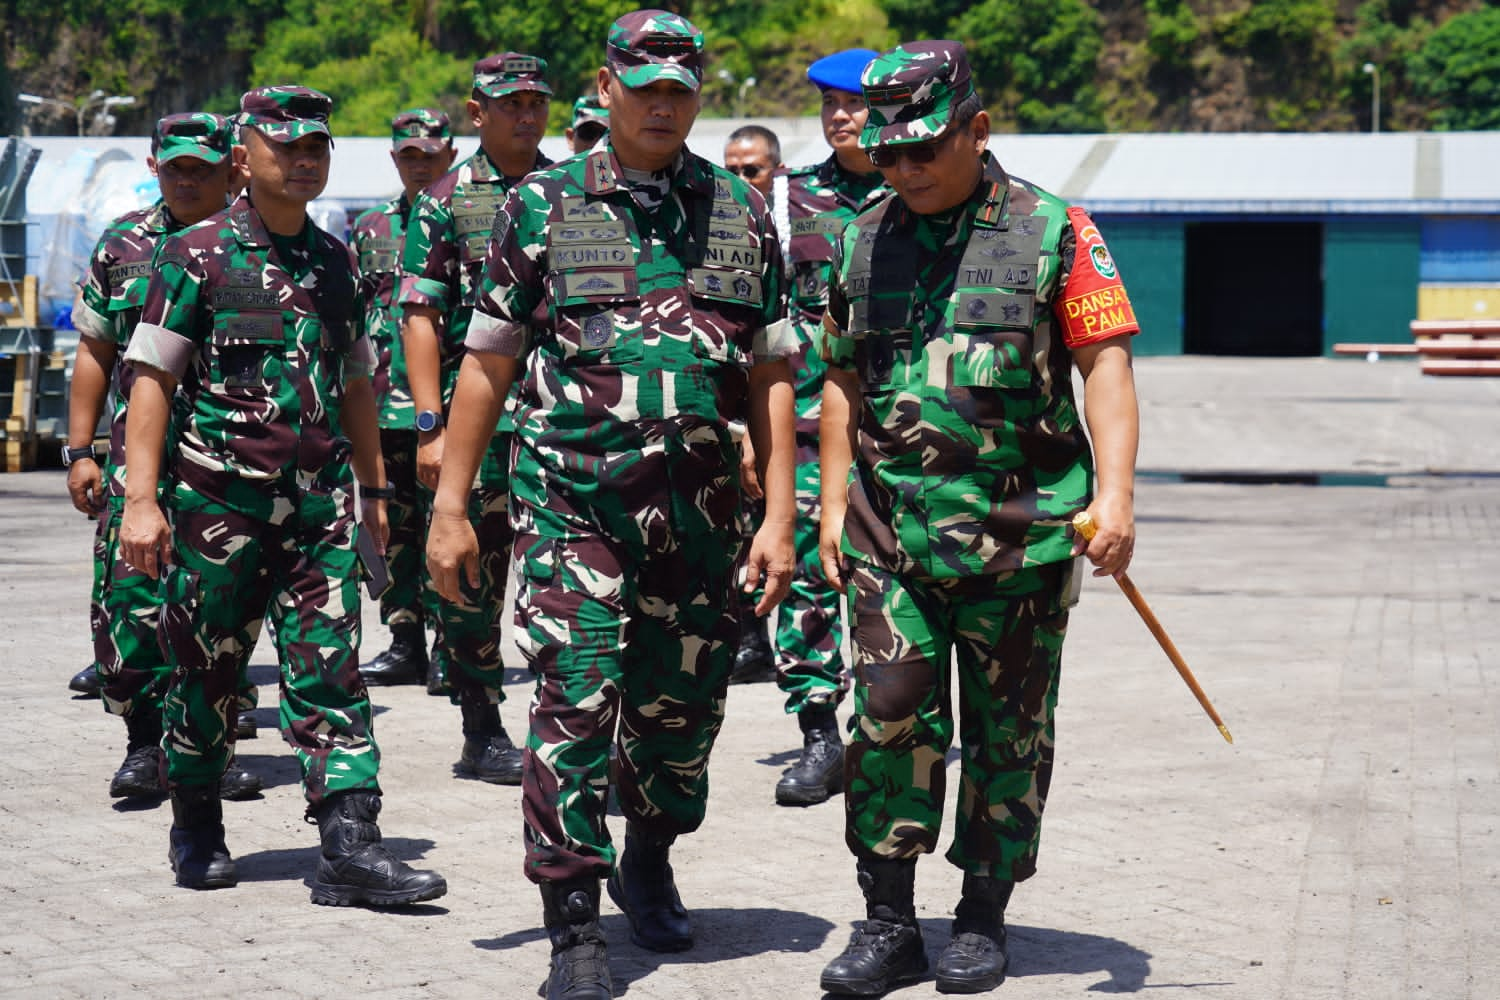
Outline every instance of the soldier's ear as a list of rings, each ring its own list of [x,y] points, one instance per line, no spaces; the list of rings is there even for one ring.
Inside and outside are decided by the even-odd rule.
[[[235,167],[242,170],[247,168],[248,158],[248,154],[246,146],[242,143],[237,143],[231,149],[231,157]]]
[[[159,177],[158,166],[158,162],[156,158],[148,155],[147,160],[148,169],[153,177]]]
[[[596,91],[598,95],[601,107],[606,108],[610,107],[610,88],[613,83],[613,75],[607,66],[601,66],[596,77]]]
[[[970,124],[970,135],[974,142],[976,152],[981,154],[985,151],[990,133],[990,120],[986,110],[981,110],[975,114]]]

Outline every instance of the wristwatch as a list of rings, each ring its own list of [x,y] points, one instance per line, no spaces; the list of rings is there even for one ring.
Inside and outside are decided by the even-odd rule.
[[[61,450],[61,459],[63,467],[69,467],[76,462],[86,458],[95,460],[96,454],[93,445],[75,448],[64,445]]]
[[[415,425],[418,432],[430,433],[444,426],[444,420],[441,411],[425,410],[418,413],[415,419]]]

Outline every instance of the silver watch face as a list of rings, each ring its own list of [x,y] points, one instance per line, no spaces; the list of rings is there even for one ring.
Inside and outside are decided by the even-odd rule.
[[[441,415],[434,411],[423,411],[417,415],[416,422],[416,426],[419,431],[425,432],[429,432],[436,429],[441,425]]]

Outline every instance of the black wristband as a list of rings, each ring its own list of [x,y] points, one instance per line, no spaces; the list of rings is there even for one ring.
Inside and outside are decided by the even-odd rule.
[[[391,500],[395,498],[396,491],[393,486],[376,487],[360,484],[359,488],[362,499],[369,500]]]
[[[61,450],[61,458],[63,466],[70,466],[76,462],[86,458],[97,461],[97,455],[93,444],[84,447],[74,448],[64,445]]]

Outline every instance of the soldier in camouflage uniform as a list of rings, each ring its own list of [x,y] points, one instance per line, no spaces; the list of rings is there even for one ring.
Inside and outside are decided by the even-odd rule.
[[[789,171],[786,187],[788,230],[783,233],[789,265],[789,315],[799,348],[791,360],[797,399],[797,568],[788,597],[776,610],[775,643],[778,684],[786,696],[785,711],[796,715],[803,735],[803,754],[782,775],[774,791],[778,804],[801,805],[823,802],[843,785],[843,752],[835,711],[847,690],[839,591],[828,582],[820,564],[819,420],[825,367],[813,345],[826,306],[829,269],[839,234],[860,209],[889,191],[857,140],[868,116],[858,75],[877,52],[850,48],[818,60],[808,68],[808,77],[821,91],[821,124],[833,153],[821,163]]]
[[[97,518],[94,552],[94,582],[90,613],[95,656],[101,676],[105,710],[124,718],[127,730],[127,755],[110,782],[111,797],[160,798],[166,794],[162,749],[162,697],[170,671],[156,634],[160,599],[157,583],[119,560],[117,545],[124,502],[124,429],[133,377],[120,356],[138,320],[156,247],[166,236],[224,209],[231,178],[231,122],[215,114],[191,113],[164,117],[154,127],[148,166],[159,182],[163,197],[148,209],[128,213],[111,223],[96,246],[72,314],[81,336],[70,387],[70,446],[64,449],[70,495],[77,510]],[[220,782],[220,795],[233,800],[254,797],[262,787],[261,779],[232,761]],[[241,672],[236,736],[253,736],[257,690]],[[96,461],[92,439],[111,387],[114,391],[109,451],[102,473]]]
[[[612,27],[598,85],[611,111],[608,140],[523,182],[506,200],[489,247],[482,293],[454,401],[452,427],[429,538],[429,567],[439,591],[451,595],[476,572],[478,547],[463,512],[465,493],[513,382],[519,386],[512,483],[518,570],[516,633],[538,683],[530,711],[523,789],[527,876],[539,885],[554,956],[546,995],[553,1000],[598,1000],[612,995],[598,915],[601,878],[629,919],[637,945],[672,952],[693,945],[692,925],[675,887],[667,853],[675,838],[701,825],[707,798],[707,762],[722,719],[737,632],[734,574],[745,565],[748,588],[765,583],[761,614],[784,595],[791,566],[793,416],[780,248],[764,200],[741,181],[684,148],[699,107],[703,35],[680,15],[647,9],[624,15]],[[746,555],[738,539],[739,479],[730,422],[745,417],[759,444],[768,516]],[[612,773],[627,832],[619,864],[604,821]]]
[[[140,319],[126,355],[137,375],[126,432],[130,463],[121,536],[123,558],[146,574],[163,579],[162,629],[174,668],[165,701],[167,767],[173,810],[169,855],[179,885],[202,890],[235,885],[237,878],[214,789],[227,760],[226,725],[236,675],[270,614],[281,668],[280,727],[301,764],[308,817],[318,823],[322,846],[311,889],[313,903],[392,905],[436,898],[447,890],[440,875],[412,870],[380,843],[379,754],[367,692],[356,666],[361,617],[356,536],[368,530],[379,550],[385,539],[384,483],[373,389],[374,351],[358,327],[360,309],[353,256],[343,244],[311,223],[305,209],[327,184],[331,145],[328,97],[302,87],[267,87],[241,97],[239,160],[249,168],[249,190],[225,211],[162,242]],[[156,479],[170,413],[175,446],[168,462],[170,527],[156,496]],[[362,523],[356,525],[350,458],[365,489]]]
[[[403,332],[419,439],[416,468],[422,484],[435,489],[444,451],[444,425],[477,295],[484,253],[495,215],[507,192],[525,175],[552,162],[537,151],[546,125],[551,88],[545,81],[546,61],[530,55],[508,52],[475,63],[473,91],[467,107],[480,139],[480,149],[418,197],[403,254]],[[500,617],[513,539],[508,510],[509,416],[474,481],[468,508],[481,540],[482,565],[476,586],[460,600],[440,601],[437,648],[442,676],[461,712],[464,742],[455,771],[493,784],[518,785],[521,779],[521,754],[503,728],[498,705],[504,700]]]
[[[1076,556],[1085,552],[1101,576],[1125,570],[1134,544],[1133,483],[1138,426],[1129,337],[1139,330],[1119,275],[1098,230],[1083,210],[1007,173],[986,149],[990,122],[973,87],[965,51],[957,41],[902,44],[874,60],[861,75],[869,117],[860,141],[895,193],[851,222],[838,241],[821,346],[828,369],[822,412],[823,496],[822,559],[830,581],[848,586],[855,662],[855,726],[846,764],[846,841],[855,855],[868,916],[821,978],[824,991],[873,996],[928,969],[912,896],[917,858],[938,844],[956,703],[961,776],[950,862],[965,872],[951,937],[935,968],[939,992],[980,993],[1000,985],[1006,969],[1004,910],[1014,884],[1033,875],[1053,756],[1053,715]],[[1087,545],[1073,533],[1071,518],[1086,509],[1101,529]],[[1072,392],[1074,365],[1083,377],[1087,437]]]
[[[417,485],[415,412],[407,377],[398,306],[403,239],[418,194],[448,171],[456,155],[448,115],[437,109],[420,108],[401,112],[392,119],[392,158],[402,182],[402,194],[363,213],[354,222],[351,241],[360,268],[360,292],[365,305],[364,327],[378,355],[374,381],[387,483],[394,492],[388,502],[389,539],[386,552],[391,585],[381,597],[381,621],[392,631],[391,647],[360,668],[367,684],[424,683],[429,668],[424,623],[426,605],[432,605],[422,558],[429,493]]]
[[[575,153],[583,152],[593,147],[608,130],[608,109],[602,107],[597,95],[583,95],[574,102],[572,123],[565,131],[565,137],[571,150]]]

